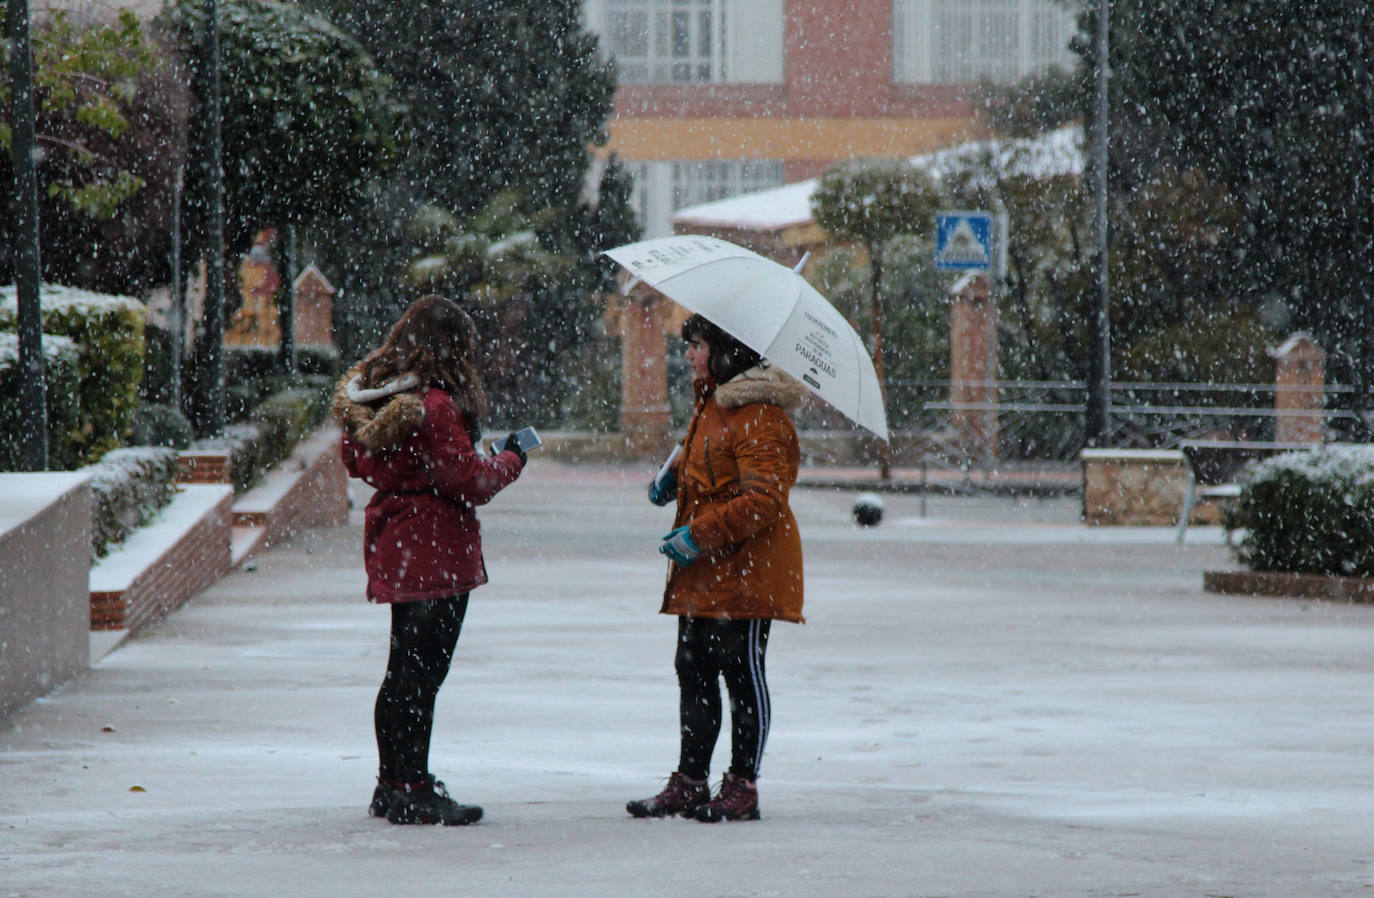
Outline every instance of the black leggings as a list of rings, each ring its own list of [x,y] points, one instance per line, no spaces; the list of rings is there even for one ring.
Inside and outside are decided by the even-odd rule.
[[[675,665],[680,687],[680,728],[681,740],[679,772],[693,779],[706,779],[722,721],[722,710],[719,680],[723,676],[730,699],[732,726],[732,755],[730,772],[751,781],[756,780],[769,728],[771,710],[764,661],[771,621],[766,619],[728,620],[680,617]]]
[[[437,693],[448,672],[467,608],[468,593],[453,597],[391,604],[390,652],[386,674],[376,700],[374,718],[379,757],[379,777],[398,783],[416,783],[429,773],[428,759]]]

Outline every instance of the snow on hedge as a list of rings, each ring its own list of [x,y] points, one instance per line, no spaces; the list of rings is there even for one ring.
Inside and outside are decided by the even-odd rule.
[[[65,357],[74,358],[77,351],[77,343],[66,337],[44,334],[41,341],[44,358],[50,361]],[[19,355],[19,336],[13,332],[0,332],[0,369],[18,365]]]
[[[145,305],[136,298],[120,295],[104,294],[79,288],[58,285],[44,284],[40,290],[40,301],[43,308],[49,310],[84,307],[91,311],[116,307],[123,307],[142,314]],[[0,286],[0,308],[12,310],[17,308],[17,289],[15,285]]]

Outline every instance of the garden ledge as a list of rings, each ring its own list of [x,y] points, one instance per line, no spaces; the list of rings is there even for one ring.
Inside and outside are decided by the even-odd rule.
[[[228,465],[201,465],[194,482],[183,482],[177,496],[152,524],[140,529],[90,570],[91,662],[104,656],[132,633],[172,611],[262,549],[304,527],[346,524],[348,513],[347,477],[339,458],[339,431],[328,425],[305,438],[285,460],[266,473],[260,483],[235,498],[230,483],[205,482],[207,469],[217,469],[227,481]]]
[[[1374,578],[1347,577],[1279,572],[1242,570],[1238,571],[1205,571],[1203,575],[1203,591],[1220,594],[1329,600],[1355,604],[1374,604]]]

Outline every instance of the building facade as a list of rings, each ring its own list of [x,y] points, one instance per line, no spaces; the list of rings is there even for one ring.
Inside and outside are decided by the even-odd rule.
[[[1073,12],[1057,0],[584,0],[584,20],[617,63],[620,79],[606,152],[615,152],[635,176],[637,213],[648,237],[671,233],[669,217],[677,209],[814,177],[838,160],[857,157],[905,157],[947,146],[975,134],[969,88],[981,78],[1006,83],[1055,65],[1069,67]]]

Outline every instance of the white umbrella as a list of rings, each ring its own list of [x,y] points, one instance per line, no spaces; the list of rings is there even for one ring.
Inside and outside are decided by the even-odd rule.
[[[803,383],[816,395],[886,442],[888,433],[881,390],[871,361],[861,339],[843,316],[797,272],[747,249],[717,238],[695,235],[679,235],[625,245],[604,252],[633,275],[693,312],[699,313]]]

